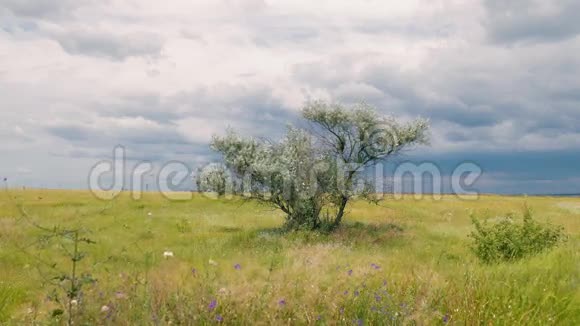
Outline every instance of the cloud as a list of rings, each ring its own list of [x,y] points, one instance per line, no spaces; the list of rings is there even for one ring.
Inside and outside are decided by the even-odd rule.
[[[191,144],[185,138],[173,129],[158,123],[141,117],[129,118],[95,118],[90,124],[79,122],[73,122],[55,123],[46,128],[47,132],[52,135],[71,142],[91,144],[113,144],[117,142],[128,145],[133,144],[151,145],[158,144]]]
[[[92,0],[3,0],[0,4],[0,10],[3,9],[13,14],[13,15],[28,18],[38,18],[42,19],[62,17],[68,15],[77,8],[92,2]]]
[[[30,142],[34,141],[33,137],[26,133],[22,127],[18,125],[9,126],[6,122],[0,122],[0,138],[7,142],[12,141],[17,141]]]
[[[66,140],[74,142],[80,142],[90,140],[91,136],[95,136],[93,132],[89,128],[87,131],[87,126],[79,125],[75,125],[67,124],[69,125],[52,126],[47,128],[48,133]]]
[[[522,42],[554,42],[575,37],[580,33],[580,21],[577,14],[580,10],[580,2],[573,0],[554,0],[550,1],[534,0],[518,0],[514,1],[486,0],[485,5],[487,16],[485,23],[490,38],[493,42],[508,44]]]
[[[363,100],[377,106],[384,113],[407,119],[421,115],[432,120],[432,147],[421,152],[459,158],[471,156],[475,150],[491,157],[498,153],[558,152],[569,153],[580,150],[580,69],[578,23],[572,16],[579,10],[575,1],[508,1],[436,2],[423,0],[398,2],[368,1],[362,6],[349,1],[315,2],[303,0],[269,2],[258,0],[191,1],[177,0],[170,6],[154,1],[5,0],[0,5],[0,135],[4,141],[0,147],[7,156],[7,170],[26,165],[32,172],[28,177],[48,180],[39,173],[47,173],[40,162],[67,175],[70,169],[82,174],[77,166],[91,166],[95,160],[110,156],[114,145],[124,145],[132,159],[209,161],[213,156],[207,145],[212,134],[221,132],[230,126],[247,135],[277,138],[284,132],[286,124],[299,121],[299,109],[307,100],[324,99],[350,103]],[[483,159],[494,170],[501,168]],[[561,154],[562,160],[571,160],[569,155]]]
[[[99,115],[104,117],[125,118],[143,118],[155,122],[168,128],[179,126],[184,132],[186,127],[192,128],[191,133],[206,141],[210,139],[213,133],[223,132],[229,126],[241,128],[250,133],[255,133],[259,130],[264,133],[272,133],[276,134],[285,123],[296,120],[296,111],[286,106],[281,99],[274,95],[273,89],[265,85],[256,84],[252,85],[242,84],[221,83],[207,87],[200,87],[185,91],[176,92],[162,96],[152,93],[126,95],[115,97],[113,101],[109,100],[100,100],[96,105]],[[200,134],[200,130],[207,130],[206,134]]]
[[[63,50],[72,55],[84,55],[121,61],[131,57],[156,57],[160,56],[163,48],[163,40],[158,34],[149,32],[140,32],[117,35],[117,34],[85,29],[81,30],[68,31],[60,33],[55,33],[53,36],[56,42],[61,46]]]

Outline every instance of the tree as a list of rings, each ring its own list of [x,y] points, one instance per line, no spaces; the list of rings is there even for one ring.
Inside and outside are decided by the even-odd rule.
[[[276,207],[283,211],[286,216],[285,226],[289,229],[317,229],[322,228],[333,229],[340,225],[345,214],[346,207],[350,199],[359,194],[369,200],[373,200],[371,184],[367,179],[362,190],[357,185],[359,180],[363,179],[365,168],[387,159],[414,145],[427,143],[428,122],[423,119],[418,119],[406,124],[398,122],[395,119],[379,115],[374,107],[364,104],[360,104],[350,107],[322,102],[308,103],[302,111],[302,116],[308,122],[309,128],[297,128],[290,126],[284,138],[278,142],[242,137],[230,130],[222,137],[214,136],[211,146],[214,150],[222,154],[225,165],[241,183],[244,197]]]
[[[196,177],[197,190],[200,192],[215,192],[219,196],[225,195],[229,187],[233,189],[226,167],[220,164],[211,164],[202,169],[198,169],[197,178]]]

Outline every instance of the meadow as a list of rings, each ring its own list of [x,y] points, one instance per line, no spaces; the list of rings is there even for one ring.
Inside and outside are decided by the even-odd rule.
[[[401,200],[386,198],[377,205],[357,201],[350,205],[344,225],[334,233],[298,232],[286,233],[279,231],[284,219],[278,211],[236,199],[214,199],[198,194],[187,200],[169,200],[157,193],[145,193],[140,200],[133,200],[128,192],[112,201],[99,200],[85,191],[37,190],[9,190],[0,196],[0,324],[66,324],[68,302],[63,302],[60,276],[71,270],[70,247],[75,244],[69,239],[46,236],[51,232],[38,227],[82,229],[81,236],[95,241],[78,243],[85,257],[76,264],[76,275],[90,276],[72,306],[74,325],[199,325],[220,323],[233,325],[580,325],[580,198],[484,196],[473,200],[462,200],[453,196],[444,196],[441,200],[405,198]],[[526,202],[533,210],[535,219],[563,226],[569,237],[567,241],[550,251],[512,263],[482,264],[471,251],[469,234],[473,229],[470,214],[493,219],[511,212],[519,214]]]

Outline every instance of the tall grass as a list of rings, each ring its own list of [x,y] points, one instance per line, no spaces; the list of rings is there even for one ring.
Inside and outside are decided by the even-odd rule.
[[[235,325],[304,324],[420,324],[569,325],[580,324],[580,298],[578,294],[580,214],[562,207],[561,202],[577,204],[579,199],[538,198],[527,202],[534,208],[536,220],[549,215],[552,223],[562,225],[570,236],[569,241],[555,249],[517,262],[486,265],[479,262],[469,249],[470,213],[492,216],[521,211],[524,199],[511,197],[486,196],[476,201],[464,201],[446,196],[442,201],[405,199],[401,201],[387,199],[378,206],[356,203],[351,207],[345,226],[332,234],[299,232],[283,233],[277,229],[284,220],[276,212],[251,204],[193,196],[192,200],[172,202],[152,193],[137,202],[124,195],[108,210],[100,210],[104,203],[83,192],[29,190],[10,193],[23,203],[34,220],[63,227],[83,225],[97,244],[89,247],[84,262],[97,281],[83,288],[75,313],[75,324],[146,325],[226,323]],[[56,322],[49,315],[56,304],[46,298],[50,287],[44,283],[36,257],[64,266],[68,261],[51,246],[28,245],[35,242],[40,232],[17,220],[18,212],[7,198],[0,201],[0,276],[0,322],[9,324]],[[163,251],[172,251],[175,257],[163,258]]]

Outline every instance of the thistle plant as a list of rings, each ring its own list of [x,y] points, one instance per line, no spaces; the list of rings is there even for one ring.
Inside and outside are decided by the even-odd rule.
[[[40,232],[33,243],[27,246],[21,247],[20,250],[36,258],[40,265],[48,269],[39,269],[41,275],[52,287],[47,298],[61,307],[52,310],[51,314],[53,318],[61,320],[64,314],[68,325],[73,325],[79,307],[82,303],[82,290],[86,285],[94,283],[95,280],[90,273],[82,271],[81,263],[88,254],[83,250],[84,246],[97,243],[87,236],[91,231],[82,227],[74,227],[70,228],[57,226],[47,227],[38,223],[30,216],[21,203],[14,203],[20,214],[19,220],[31,226]],[[35,255],[30,254],[28,247],[35,246],[40,249],[45,248],[58,248],[54,251],[60,256],[59,262],[63,260],[67,263],[61,264],[45,259],[40,251]],[[13,199],[6,187],[6,194]],[[101,212],[109,208],[110,202]]]
[[[80,266],[81,262],[86,256],[86,252],[82,251],[80,246],[84,244],[95,244],[94,240],[81,236],[86,230],[78,229],[60,229],[54,228],[50,236],[70,243],[69,247],[61,242],[61,247],[65,256],[69,262],[68,267],[64,272],[60,272],[51,278],[52,283],[55,287],[50,298],[54,301],[63,305],[66,311],[68,317],[67,321],[68,325],[72,325],[75,315],[77,306],[81,303],[82,288],[86,285],[94,283],[95,279],[88,273],[80,273]],[[55,309],[52,313],[53,317],[57,317],[65,312],[61,309]],[[62,300],[63,294],[66,300]]]

